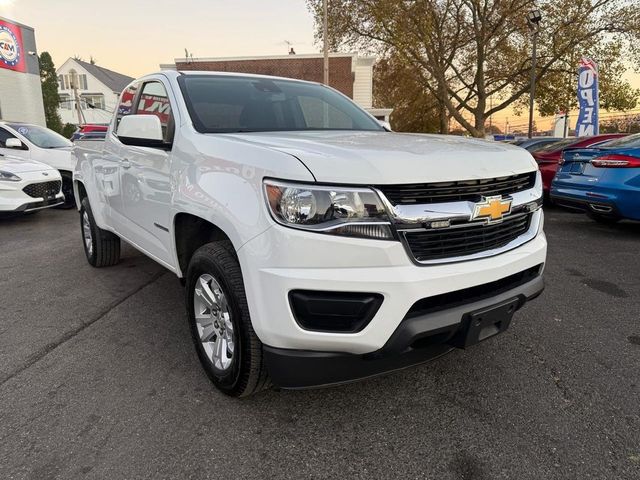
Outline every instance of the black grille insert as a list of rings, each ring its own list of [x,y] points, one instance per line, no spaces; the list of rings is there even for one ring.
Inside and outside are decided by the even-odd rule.
[[[45,182],[29,184],[23,188],[23,192],[33,198],[44,198],[51,197],[56,195],[60,192],[61,186],[61,181],[58,180],[54,181]]]
[[[403,205],[420,204],[441,203],[459,201],[478,201],[481,196],[508,195],[533,188],[536,178],[536,172],[532,172],[510,176],[487,179],[418,184],[383,185],[377,187],[386,197],[392,205]]]
[[[511,215],[505,218],[501,223],[491,224],[473,224],[455,228],[413,231],[404,232],[405,239],[415,259],[419,261],[425,261],[469,255],[502,247],[526,232],[530,227],[531,213]]]
[[[500,294],[529,282],[533,280],[539,276],[543,265],[539,264],[526,270],[517,273],[492,282],[464,289],[433,296],[424,298],[416,302],[406,314],[405,319],[412,318],[480,301]]]

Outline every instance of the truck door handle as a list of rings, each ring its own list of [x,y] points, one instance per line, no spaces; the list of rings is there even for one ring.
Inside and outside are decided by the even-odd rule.
[[[128,159],[124,159],[121,163],[122,168],[127,169],[129,169],[131,166],[131,164],[129,160]]]

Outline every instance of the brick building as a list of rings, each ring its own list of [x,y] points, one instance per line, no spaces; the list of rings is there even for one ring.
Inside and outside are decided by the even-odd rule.
[[[324,61],[322,54],[298,54],[278,56],[204,58],[190,59],[175,59],[175,63],[159,65],[163,69],[213,71],[258,74],[285,77],[317,82],[323,82]],[[356,54],[332,53],[329,59],[329,85],[351,98],[377,118],[388,121],[392,110],[387,108],[383,109],[373,108],[373,66],[375,62],[375,57],[361,57]]]

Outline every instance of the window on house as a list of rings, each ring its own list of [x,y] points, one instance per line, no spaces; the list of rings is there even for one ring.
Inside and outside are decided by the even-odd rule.
[[[66,110],[70,110],[73,108],[71,99],[70,95],[66,94],[60,94],[59,96],[60,100],[60,104],[59,105],[61,109]]]
[[[61,90],[65,90],[64,77],[66,76],[62,75],[58,75],[59,89]]]
[[[105,110],[105,102],[104,95],[100,94],[82,94],[81,97],[81,104],[83,109],[96,109]]]
[[[86,74],[79,74],[74,70],[70,70],[69,74],[64,75],[64,89],[74,89],[74,77],[77,78],[77,82],[76,88],[80,90],[87,90],[87,78]]]

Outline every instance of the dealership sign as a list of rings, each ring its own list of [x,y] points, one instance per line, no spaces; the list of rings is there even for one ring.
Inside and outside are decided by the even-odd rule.
[[[578,73],[578,98],[580,110],[576,126],[576,136],[580,137],[597,135],[599,132],[599,91],[597,66],[596,62],[589,58],[583,57],[580,61]]]
[[[24,55],[21,30],[17,25],[0,20],[0,68],[22,72],[26,72],[26,67]]]

